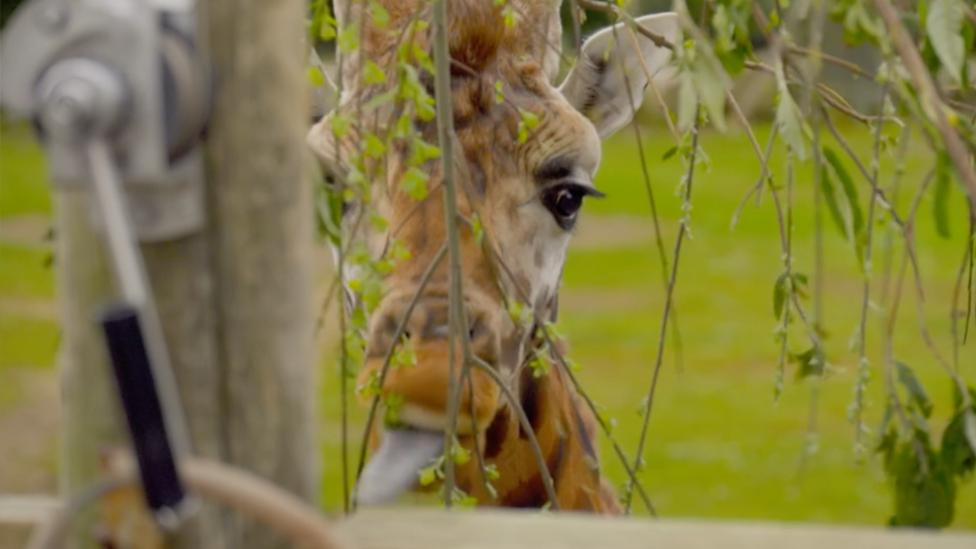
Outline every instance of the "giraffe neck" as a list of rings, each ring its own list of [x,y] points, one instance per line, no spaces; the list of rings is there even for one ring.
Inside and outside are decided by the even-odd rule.
[[[595,419],[590,410],[582,405],[567,375],[555,366],[541,378],[533,378],[530,369],[522,382],[522,406],[528,418],[554,484],[558,508],[565,510],[591,511],[602,513],[616,513],[620,510],[613,492],[600,477],[598,456],[595,445]],[[484,504],[512,507],[543,507],[549,499],[530,439],[509,407],[504,407],[480,438],[478,447],[487,465],[494,465],[499,474],[498,480],[490,481],[498,497],[493,497],[485,482],[478,459],[473,459],[458,471],[459,486]]]

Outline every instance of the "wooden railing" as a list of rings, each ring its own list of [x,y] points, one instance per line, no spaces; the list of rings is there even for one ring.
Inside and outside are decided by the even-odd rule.
[[[931,531],[790,523],[604,518],[584,514],[501,511],[452,511],[395,508],[379,510],[364,510],[336,525],[337,533],[352,549],[426,549],[439,548],[462,549],[649,549],[976,549],[976,532]]]

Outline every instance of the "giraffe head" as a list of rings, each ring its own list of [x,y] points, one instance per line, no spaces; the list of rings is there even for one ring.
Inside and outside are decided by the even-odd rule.
[[[507,9],[487,0],[448,0],[452,99],[455,133],[453,157],[444,161],[452,167],[456,183],[463,304],[472,353],[509,380],[524,360],[532,323],[515,320],[509,311],[522,308],[529,318],[553,318],[568,244],[585,199],[602,195],[592,183],[601,158],[601,140],[629,123],[649,80],[668,64],[669,50],[656,47],[624,24],[602,30],[585,42],[580,58],[561,86],[552,84],[561,60],[559,0],[509,0]],[[359,47],[342,59],[340,105],[312,128],[308,140],[326,173],[349,184],[352,174],[365,190],[342,208],[343,240],[379,259],[396,247],[405,250],[383,279],[381,296],[367,310],[347,287],[347,306],[367,313],[368,329],[365,365],[358,379],[361,386],[371,385],[385,397],[396,395],[399,423],[419,433],[442,431],[447,423],[449,371],[461,372],[460,363],[449,366],[449,261],[437,261],[447,241],[440,160],[432,159],[430,144],[437,143],[436,122],[416,99],[418,88],[433,97],[433,76],[422,68],[405,67],[412,61],[424,65],[416,51],[429,51],[431,30],[414,22],[429,17],[431,3],[424,0],[381,0],[382,17],[365,2],[337,3],[339,28],[361,27]],[[496,383],[479,369],[471,369],[461,391],[456,426],[459,437],[486,431],[505,402]],[[388,368],[381,387],[376,380],[392,347],[407,343],[413,348],[416,364]],[[674,41],[678,25],[673,13],[638,18],[637,23]],[[385,462],[380,469],[394,472],[410,461],[407,450],[382,448],[374,459],[401,461],[401,466]],[[416,466],[385,480],[384,495],[409,486],[416,475]],[[436,436],[428,439],[419,461],[439,452]],[[347,262],[345,280],[353,284],[365,274]],[[369,223],[367,208],[385,218],[385,224]],[[405,447],[403,432],[384,438]],[[372,153],[362,147],[370,140],[375,144]],[[427,194],[417,191],[426,181]]]

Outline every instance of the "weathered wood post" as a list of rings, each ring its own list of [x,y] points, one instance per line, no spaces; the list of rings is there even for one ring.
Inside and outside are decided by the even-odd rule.
[[[208,139],[212,261],[215,275],[224,422],[223,429],[227,461],[255,472],[310,500],[317,489],[317,445],[313,443],[313,313],[311,274],[313,236],[311,194],[307,176],[307,84],[305,80],[304,19],[305,1],[269,2],[261,0],[212,0],[203,3],[209,25],[210,54],[218,75],[215,109]],[[267,529],[244,525],[240,547],[272,546]]]
[[[317,490],[317,461],[313,422],[314,359],[311,293],[312,224],[304,138],[306,117],[302,42],[304,2],[212,0],[200,6],[216,75],[214,110],[208,137],[207,230],[175,241],[142,246],[190,431],[194,453],[248,469],[311,501]],[[99,451],[125,443],[126,438],[101,334],[94,321],[97,308],[115,294],[104,245],[90,227],[87,192],[59,192],[56,211],[58,287],[62,313],[62,349],[60,361],[64,416],[61,475],[63,491],[72,494],[100,476]],[[206,507],[175,544],[184,547],[231,547],[254,548],[285,546],[262,528],[245,522],[226,512]],[[91,518],[77,532],[91,532]],[[139,546],[153,546],[150,539],[138,539]]]

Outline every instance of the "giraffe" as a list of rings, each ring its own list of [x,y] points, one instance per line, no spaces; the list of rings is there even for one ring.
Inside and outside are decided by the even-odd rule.
[[[512,319],[510,302],[522,303],[534,319],[554,319],[567,247],[585,198],[602,196],[592,183],[601,158],[601,141],[629,123],[648,83],[668,69],[670,52],[640,37],[624,24],[601,30],[584,43],[580,57],[560,86],[553,84],[560,65],[561,24],[559,16],[560,0],[506,0],[512,12],[489,0],[447,0],[455,153],[442,164],[452,166],[458,186],[459,243],[464,308],[472,354],[498,374],[497,379],[482,369],[469,369],[461,391],[455,430],[460,444],[477,452],[478,458],[456,465],[456,485],[482,504],[516,507],[541,507],[549,500],[533,439],[537,442],[554,486],[557,507],[611,514],[620,511],[614,491],[601,476],[595,444],[595,417],[581,402],[566,372],[555,365],[538,377],[526,365],[539,338],[538,326]],[[410,146],[393,144],[368,182],[369,205],[388,221],[382,226],[354,221],[363,203],[343,205],[342,226],[346,240],[361,243],[373,257],[381,256],[395,234],[410,252],[384,277],[382,297],[368,314],[365,361],[357,383],[375,383],[391,347],[408,340],[415,352],[415,365],[388,369],[378,393],[399,397],[398,423],[373,432],[374,451],[356,488],[360,503],[384,503],[416,485],[418,469],[442,453],[451,373],[463,370],[449,365],[449,273],[446,260],[437,262],[447,236],[442,197],[440,160],[425,163],[431,193],[418,202],[403,187]],[[335,2],[339,29],[360,25],[360,47],[344,55],[339,76],[343,91],[336,108],[312,127],[307,139],[324,172],[339,181],[355,167],[356,152],[366,130],[379,135],[394,117],[387,111],[371,113],[362,106],[390,89],[397,73],[397,52],[406,27],[430,7],[428,0],[377,0],[384,12],[382,25],[365,1]],[[679,25],[673,12],[637,18],[636,23],[675,42]],[[416,118],[411,123],[427,142],[436,142],[435,121]],[[368,59],[387,76],[367,85],[361,74]],[[414,27],[417,44],[427,49],[431,39],[425,27]],[[527,112],[537,122],[528,138],[520,135]],[[333,129],[339,116],[354,121],[341,135]],[[514,399],[525,413],[533,436],[520,423]],[[432,75],[421,74],[420,81],[433,96]],[[491,466],[498,476],[486,483],[483,464]],[[355,280],[357,267],[346,265],[345,280]],[[346,307],[363,307],[348,290]],[[498,380],[505,383],[513,399],[506,399]],[[399,340],[395,341],[402,318],[406,320]],[[478,218],[482,233],[476,234],[473,219]]]

